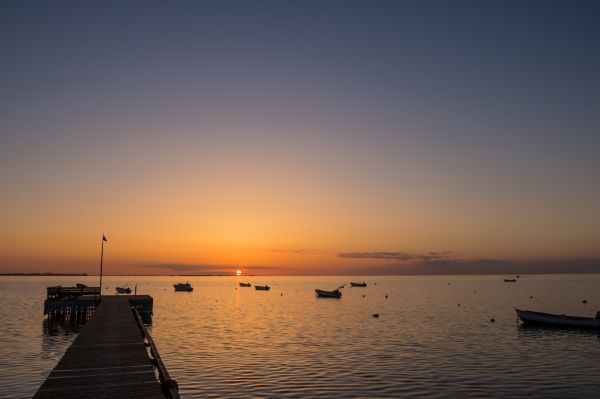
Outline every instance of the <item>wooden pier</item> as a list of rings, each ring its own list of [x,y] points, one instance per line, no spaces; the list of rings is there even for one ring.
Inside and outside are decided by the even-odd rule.
[[[178,399],[177,384],[170,377],[160,358],[152,339],[146,330],[139,312],[135,307],[136,302],[143,303],[146,296],[103,296],[94,306],[93,316],[82,328],[72,344],[35,395],[34,399],[62,398],[66,399],[134,398],[162,399],[167,398]],[[81,295],[79,300],[87,301],[91,299]]]
[[[44,303],[44,314],[52,318],[67,318],[86,319],[91,316],[96,308],[100,303],[100,288],[83,286],[77,287],[69,287],[56,286],[47,288],[47,298]],[[148,295],[128,295],[116,297],[124,297],[128,299],[132,307],[136,308],[145,320],[151,320],[153,309],[153,298]]]

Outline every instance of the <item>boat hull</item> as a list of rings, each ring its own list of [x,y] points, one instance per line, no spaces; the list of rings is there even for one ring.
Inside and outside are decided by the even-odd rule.
[[[270,290],[270,287],[268,286],[256,286],[255,284],[255,289],[258,290],[262,290],[266,291]]]
[[[241,283],[240,281],[239,286],[242,287],[251,287],[251,283]]]
[[[581,328],[600,328],[600,319],[551,314],[516,309],[517,315],[524,323],[528,324],[560,327]]]
[[[317,289],[315,290],[317,297],[326,298],[341,298],[342,294],[341,291],[337,290],[331,291],[325,291]]]
[[[119,294],[129,294],[131,293],[131,289],[129,288],[120,287],[116,287],[116,292]]]
[[[193,287],[191,285],[187,284],[173,284],[175,291],[186,292],[191,292],[193,291]]]
[[[363,282],[364,283],[355,283],[351,282],[351,287],[367,287],[367,284]]]

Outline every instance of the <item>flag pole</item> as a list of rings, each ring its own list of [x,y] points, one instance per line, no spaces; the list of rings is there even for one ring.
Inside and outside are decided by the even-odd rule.
[[[102,235],[101,244],[101,251],[100,270],[100,288],[99,286],[100,291],[99,295],[101,300],[102,292],[102,287],[103,267],[103,250],[104,242],[107,241],[107,240],[104,234]]]

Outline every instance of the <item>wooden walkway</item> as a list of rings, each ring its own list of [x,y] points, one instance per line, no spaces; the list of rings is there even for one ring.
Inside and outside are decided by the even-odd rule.
[[[59,398],[69,399],[132,398],[165,399],[146,349],[142,333],[137,323],[127,296],[103,296],[101,303],[57,365],[35,395],[34,399]]]

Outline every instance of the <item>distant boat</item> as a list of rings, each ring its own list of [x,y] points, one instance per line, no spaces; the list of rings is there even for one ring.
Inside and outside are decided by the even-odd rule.
[[[240,282],[239,285],[241,287],[251,287],[251,283],[244,283]]]
[[[365,282],[359,283],[351,282],[351,287],[367,287],[367,283]]]
[[[572,316],[568,316],[563,314],[559,315],[530,311],[515,309],[518,316],[524,323],[560,327],[589,328],[600,328],[600,312],[597,313],[595,318]]]
[[[131,288],[130,288],[126,285],[122,287],[115,287],[117,294],[130,294],[131,292]]]
[[[87,288],[88,286],[84,284],[80,283],[77,283],[75,286],[79,288]]]
[[[191,284],[189,283],[184,283],[186,284],[180,283],[176,284],[174,284],[175,291],[185,291],[189,292],[193,291],[193,288]]]
[[[342,294],[340,290],[338,289],[337,289],[333,291],[326,291],[318,289],[315,290],[317,297],[330,298],[341,298]]]
[[[263,290],[267,291],[271,289],[270,288],[268,285],[263,286],[255,285],[255,289],[258,290]]]
[[[515,282],[518,280],[514,279],[503,279],[505,283],[506,282]]]

